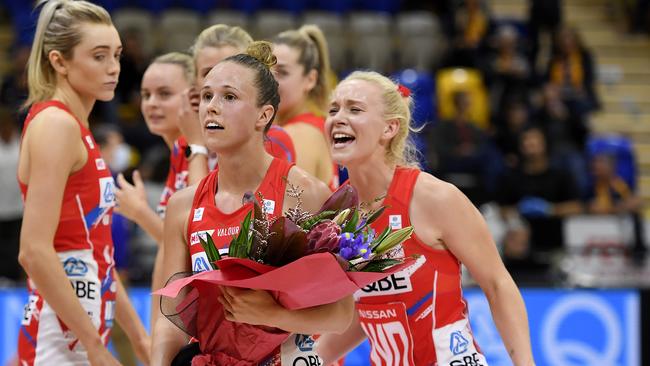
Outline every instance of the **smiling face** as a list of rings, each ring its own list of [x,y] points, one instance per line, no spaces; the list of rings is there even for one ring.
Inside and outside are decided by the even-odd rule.
[[[372,82],[352,79],[344,81],[336,88],[332,95],[325,127],[332,157],[334,161],[345,166],[349,166],[366,160],[370,157],[378,154],[382,156],[386,154],[386,147],[395,133],[384,117],[384,107],[380,88]]]
[[[268,106],[257,107],[258,92],[255,86],[254,71],[246,67],[233,62],[228,61],[217,64],[207,75],[200,93],[199,118],[203,128],[203,135],[208,149],[218,153],[234,149],[250,142],[253,137],[258,134],[260,146],[266,119],[263,115]]]
[[[65,73],[64,77],[73,89],[81,95],[103,101],[109,101],[113,99],[120,71],[120,61],[122,46],[118,33],[112,25],[85,23],[80,26],[81,42],[74,47],[70,59],[60,58],[61,66],[57,69]]]
[[[183,91],[190,86],[184,75],[183,69],[180,65],[165,63],[153,63],[148,67],[143,76],[141,87],[141,111],[145,119],[145,121],[151,133],[163,137],[167,136],[173,139],[180,133],[178,113],[182,106]]]

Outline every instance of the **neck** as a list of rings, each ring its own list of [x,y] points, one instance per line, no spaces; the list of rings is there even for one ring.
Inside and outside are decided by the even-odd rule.
[[[539,156],[531,157],[527,159],[524,165],[524,170],[528,173],[536,174],[545,171],[548,167],[548,161],[546,157],[541,155]]]
[[[252,140],[237,149],[218,154],[218,180],[219,190],[242,194],[248,191],[254,191],[261,183],[273,159],[264,149],[263,142],[256,139],[251,139]]]
[[[387,192],[391,183],[396,166],[388,163],[383,155],[381,156],[374,156],[360,164],[356,165],[352,165],[348,167],[348,171],[350,184],[356,188],[359,194],[360,202],[371,203],[378,198],[384,196]]]
[[[86,127],[90,126],[89,125],[88,119],[96,100],[94,98],[81,95],[71,88],[67,82],[59,82],[52,99],[57,100],[65,104],[70,110],[82,123]]]
[[[284,125],[288,121],[298,115],[310,112],[308,101],[304,101],[299,103],[293,108],[289,110],[282,113],[278,113],[278,122],[277,122],[280,126]]]
[[[163,140],[170,150],[172,150],[174,142],[178,139],[181,135],[180,131],[178,131],[174,133],[170,133],[162,136]]]

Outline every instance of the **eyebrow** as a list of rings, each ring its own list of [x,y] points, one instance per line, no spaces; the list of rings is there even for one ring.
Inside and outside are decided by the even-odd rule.
[[[110,50],[110,46],[106,45],[99,45],[95,47],[90,51],[94,51],[99,49],[103,49]],[[117,47],[117,50],[119,50],[123,49],[123,46],[121,45]]]
[[[231,89],[239,92],[240,90],[235,87],[231,86],[227,84],[222,86],[222,87],[226,89]],[[212,88],[208,85],[204,85],[201,89],[202,90]]]

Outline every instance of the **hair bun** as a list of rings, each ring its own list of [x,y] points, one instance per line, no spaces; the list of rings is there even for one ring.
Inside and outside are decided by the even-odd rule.
[[[246,54],[256,59],[263,64],[269,69],[277,63],[277,59],[272,51],[271,43],[264,41],[254,41],[247,47]]]

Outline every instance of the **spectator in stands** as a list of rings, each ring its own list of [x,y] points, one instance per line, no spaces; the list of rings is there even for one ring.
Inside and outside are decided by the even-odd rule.
[[[324,131],[326,105],[332,86],[328,45],[324,35],[320,28],[314,25],[305,25],[298,29],[282,32],[273,39],[274,54],[278,60],[274,74],[279,85],[280,101],[277,123],[285,129],[293,141],[296,151],[296,165],[328,184],[331,190],[338,188],[338,167],[332,163]]]
[[[549,82],[560,87],[562,98],[575,113],[584,114],[599,108],[599,102],[595,90],[595,70],[593,56],[583,43],[576,29],[569,27],[564,27],[558,31],[555,38],[554,51],[549,63],[547,73],[547,78]]]
[[[516,29],[511,26],[503,26],[498,29],[496,36],[496,45],[497,51],[488,65],[487,70],[487,78],[490,86],[491,106],[493,111],[502,111],[506,100],[510,100],[514,96],[526,96],[528,89],[527,84],[530,73],[529,66],[526,59],[518,50],[518,35]]]
[[[548,139],[548,150],[557,163],[572,173],[575,182],[582,197],[587,193],[588,185],[586,164],[582,153],[588,133],[584,115],[580,114],[576,109],[569,108],[561,98],[561,90],[559,86],[549,83],[542,90],[542,106],[535,112],[534,120],[540,125]]]
[[[13,48],[9,55],[12,61],[11,66],[3,80],[0,86],[0,104],[9,108],[15,115],[11,118],[15,121],[23,121],[26,116],[26,112],[21,109],[22,103],[26,100],[28,95],[26,67],[30,52],[30,45],[22,45]]]
[[[520,147],[521,161],[518,167],[507,172],[502,178],[496,199],[502,208],[502,215],[507,225],[507,229],[504,252],[506,262],[515,272],[519,269],[530,269],[532,264],[538,263],[539,256],[562,248],[564,243],[562,226],[563,218],[569,215],[580,213],[582,209],[577,188],[569,172],[552,166],[547,149],[546,139],[541,128],[530,126],[521,134]],[[531,241],[525,242],[529,235]]]
[[[506,165],[511,168],[516,167],[519,161],[519,145],[520,135],[529,124],[529,112],[525,103],[513,99],[505,108],[502,119],[498,119],[496,125],[496,144],[504,158]]]
[[[23,276],[23,272],[18,262],[19,241],[22,218],[22,206],[20,191],[16,179],[20,140],[20,136],[15,118],[10,108],[3,105],[0,109],[0,283],[2,280],[19,281]]]
[[[448,64],[456,66],[474,67],[478,67],[480,63],[480,51],[482,47],[490,26],[490,18],[481,1],[482,0],[465,0],[463,4],[456,10],[454,19],[455,23],[454,29],[455,37],[453,48]]]
[[[127,104],[133,111],[128,111],[134,115],[139,115],[140,95],[140,86],[142,77],[149,62],[149,57],[144,53],[141,39],[136,29],[128,29],[121,33],[124,48],[121,63],[121,71],[118,85],[116,90],[119,103]]]
[[[616,172],[616,157],[603,153],[595,156],[591,162],[591,169],[593,182],[593,186],[587,201],[587,211],[592,214],[603,214],[630,215],[633,221],[633,226],[634,234],[632,246],[633,250],[636,254],[642,253],[646,250],[643,238],[643,231],[641,215],[642,204],[642,200],[620,176]]]
[[[543,44],[542,37],[547,38],[547,44],[552,44],[552,39],[562,23],[562,0],[529,0],[529,17],[528,28],[530,44],[530,66],[534,76],[539,69],[538,65],[545,65],[548,59],[538,60],[538,55],[540,51],[540,45]],[[548,57],[550,55],[550,50],[544,50]]]
[[[488,198],[485,185],[487,161],[488,139],[484,131],[477,127],[475,123],[469,117],[471,100],[469,94],[464,91],[456,91],[453,96],[453,100],[455,108],[455,115],[451,120],[442,121],[429,130],[426,139],[430,147],[427,159],[435,175],[442,179],[454,184],[477,205],[486,202]]]

